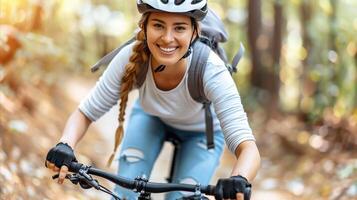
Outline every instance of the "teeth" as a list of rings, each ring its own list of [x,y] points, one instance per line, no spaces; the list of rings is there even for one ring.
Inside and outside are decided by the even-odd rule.
[[[170,52],[175,50],[177,48],[166,48],[160,47],[160,49],[166,52]]]

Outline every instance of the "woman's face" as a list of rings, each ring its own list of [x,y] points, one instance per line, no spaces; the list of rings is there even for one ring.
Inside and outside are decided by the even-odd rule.
[[[193,33],[192,23],[190,17],[183,15],[171,13],[159,12],[154,12],[150,14],[146,28],[147,32],[147,39],[148,47],[152,55],[152,63],[154,66],[163,65],[169,66],[177,63],[184,55],[187,51],[190,44]]]

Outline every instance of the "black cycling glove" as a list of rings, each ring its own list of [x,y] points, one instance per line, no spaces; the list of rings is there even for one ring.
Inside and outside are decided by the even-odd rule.
[[[48,154],[47,155],[46,160],[50,162],[55,164],[55,166],[59,168],[63,165],[67,166],[68,167],[71,162],[77,162],[77,159],[76,159],[72,148],[66,143],[59,142],[56,146],[49,150]]]
[[[217,200],[228,199],[236,199],[236,193],[243,193],[244,195],[244,200],[248,200],[250,199],[251,191],[251,185],[246,178],[240,175],[236,176],[233,176],[229,178],[223,179],[219,179],[216,186],[216,193],[215,197]]]

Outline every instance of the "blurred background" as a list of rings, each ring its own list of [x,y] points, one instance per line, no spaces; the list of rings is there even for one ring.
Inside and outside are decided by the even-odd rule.
[[[238,67],[238,73],[233,76],[239,90],[262,156],[262,167],[254,183],[253,199],[357,199],[357,29],[356,0],[244,0],[209,0],[209,5],[222,18],[230,35],[227,43],[223,45],[231,59],[242,41],[247,51]],[[67,118],[95,83],[101,73],[90,74],[90,67],[100,58],[130,38],[136,28],[139,17],[134,1],[110,0],[0,0],[0,199],[100,199],[109,198],[106,194],[91,190],[85,191],[70,183],[59,185],[49,177],[53,174],[44,168],[44,161],[48,150],[57,143]],[[116,126],[117,108],[113,108],[109,113],[91,127],[85,138],[76,147],[77,160],[115,173],[115,162],[110,169],[104,166],[113,145],[113,135]],[[234,161],[233,154],[225,152],[212,184],[220,177],[228,177]],[[153,180],[164,181],[161,168],[169,168],[171,153],[162,153],[153,173]],[[113,185],[103,181],[109,188]],[[165,144],[165,148],[171,148],[169,144]],[[131,97],[135,98],[135,91]]]

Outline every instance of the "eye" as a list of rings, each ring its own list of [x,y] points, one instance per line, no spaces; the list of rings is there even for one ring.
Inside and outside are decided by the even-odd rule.
[[[187,28],[183,26],[176,26],[175,29],[176,31],[181,32],[182,32],[186,31]]]
[[[163,25],[159,23],[154,23],[153,26],[157,29],[162,29],[163,27]]]

